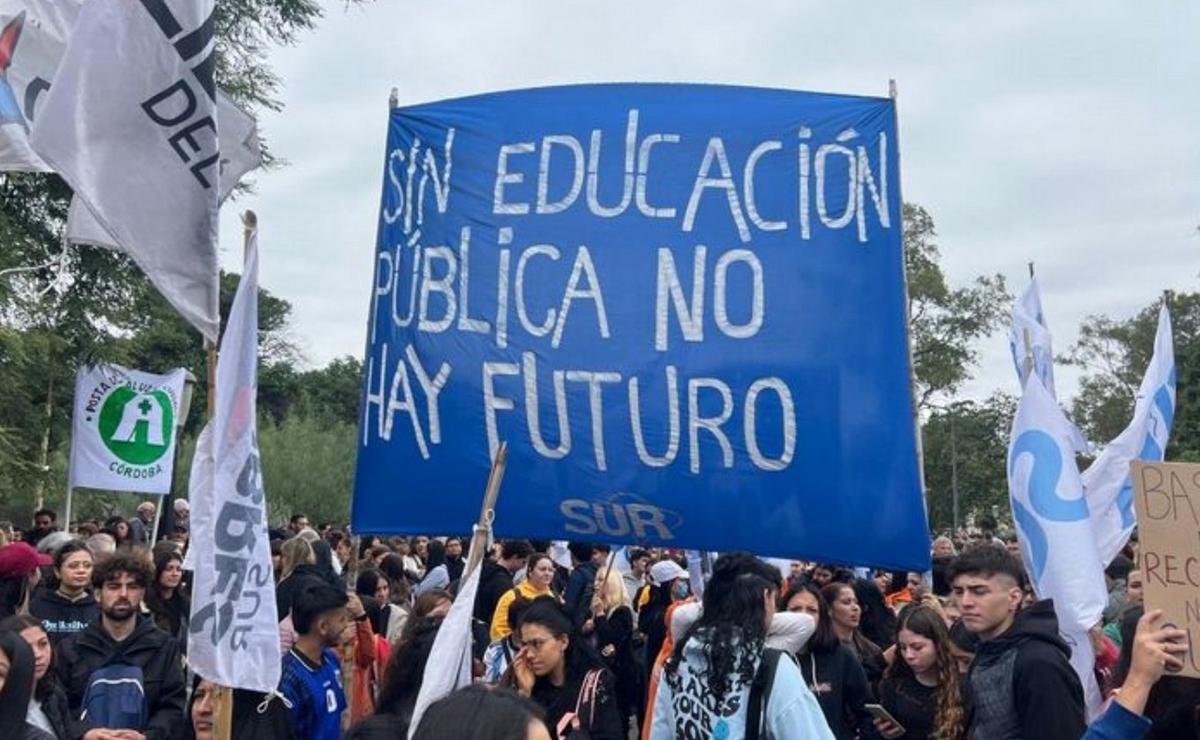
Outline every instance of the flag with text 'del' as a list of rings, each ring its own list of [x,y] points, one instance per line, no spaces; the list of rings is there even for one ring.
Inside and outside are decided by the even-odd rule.
[[[1103,563],[1108,564],[1127,542],[1136,524],[1130,464],[1133,460],[1159,462],[1163,460],[1173,423],[1176,401],[1176,366],[1174,356],[1171,321],[1168,309],[1164,306],[1160,309],[1154,345],[1154,352],[1137,393],[1133,418],[1125,430],[1107,445],[1082,475],[1098,550]]]
[[[221,156],[219,178],[219,199],[222,203],[233,193],[242,177],[261,166],[263,162],[262,147],[259,139],[256,119],[241,109],[218,90],[217,99],[217,123]],[[73,197],[68,214],[66,238],[69,243],[83,244],[121,251],[121,247],[113,235],[107,233],[83,201]]]
[[[1071,646],[1071,662],[1080,678],[1089,710],[1098,709],[1101,697],[1094,673],[1094,654],[1087,631],[1099,623],[1108,598],[1102,563],[1094,545],[1092,526],[1072,443],[1073,426],[1035,374],[1030,375],[1014,419],[1008,458],[1008,480],[1013,518],[1017,526],[1025,569],[1039,598],[1053,599],[1060,629]]]
[[[275,690],[280,679],[281,659],[268,531],[268,516],[256,433],[258,252],[256,234],[250,240],[244,269],[221,342],[217,374],[215,415],[200,437],[189,487],[192,561],[195,577],[192,599],[188,657],[191,667],[200,675],[220,685],[266,692]]]
[[[218,139],[211,0],[89,0],[80,11],[52,85],[41,103],[29,139],[37,154],[69,184],[103,228],[137,264],[173,307],[209,340],[216,342],[219,322],[217,245],[220,153]]]

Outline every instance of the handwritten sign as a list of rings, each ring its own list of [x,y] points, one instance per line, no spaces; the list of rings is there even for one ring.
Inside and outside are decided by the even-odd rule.
[[[1147,609],[1163,609],[1166,622],[1188,631],[1190,649],[1181,675],[1200,678],[1200,594],[1200,464],[1180,463],[1157,463],[1134,461],[1132,467],[1140,546],[1140,565],[1144,579],[1144,600]]]
[[[475,519],[492,456],[501,440],[509,442],[510,462],[495,521],[501,534],[557,539],[635,542],[922,569],[928,564],[927,527],[918,474],[908,353],[895,111],[890,99],[701,85],[586,85],[491,94],[394,110],[390,119],[370,308],[353,519],[358,532],[400,533],[459,531]]]

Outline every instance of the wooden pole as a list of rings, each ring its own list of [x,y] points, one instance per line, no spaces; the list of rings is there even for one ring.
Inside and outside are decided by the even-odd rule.
[[[217,685],[215,694],[214,719],[214,734],[218,740],[232,740],[233,688]],[[210,421],[215,411],[215,396],[217,356],[215,348],[210,348],[208,370],[208,409]],[[255,212],[247,210],[243,215],[243,263],[245,263],[251,237],[257,229],[257,218]]]
[[[508,453],[507,442],[501,442],[492,465],[483,500],[476,530],[473,535],[467,563],[463,576],[464,581],[483,560],[484,553],[494,517],[494,508],[506,469]]]
[[[1027,378],[1033,372],[1034,360],[1033,361],[1031,331],[1027,328],[1023,330],[1023,341],[1025,353],[1025,370]]]
[[[927,497],[926,476],[924,468],[924,448],[917,394],[917,380],[911,326],[911,307],[907,271],[902,269],[903,280],[905,315],[905,336],[907,351],[910,386],[910,397],[912,405],[912,421],[917,460],[918,480],[923,499]],[[895,79],[889,79],[888,86],[889,97],[893,103],[893,121],[897,139],[899,136],[898,105],[898,87]],[[899,195],[900,207],[899,221],[901,230],[902,265],[906,265],[905,241],[906,227],[903,216],[904,201],[901,191]],[[897,152],[897,163],[901,157]]]
[[[1027,262],[1028,266],[1029,275],[1031,280],[1035,278],[1035,272],[1034,261]]]

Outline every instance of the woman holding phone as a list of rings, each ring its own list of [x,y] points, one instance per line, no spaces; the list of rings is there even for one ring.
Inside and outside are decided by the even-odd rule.
[[[897,659],[890,665],[880,686],[880,701],[883,711],[874,710],[876,731],[889,740],[903,736],[907,740],[958,740],[965,736],[967,715],[957,663],[951,651],[951,641],[943,619],[933,608],[914,602],[899,613],[896,636]]]

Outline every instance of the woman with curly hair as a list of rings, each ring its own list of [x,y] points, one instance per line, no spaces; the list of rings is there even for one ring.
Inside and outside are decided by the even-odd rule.
[[[890,665],[880,686],[880,703],[896,721],[877,719],[875,725],[880,734],[889,740],[903,736],[908,740],[959,740],[966,735],[966,714],[960,677],[956,661],[951,651],[951,640],[943,618],[929,606],[917,603],[905,607],[899,614],[896,637],[897,659]]]
[[[779,651],[766,649],[767,630],[774,615],[781,579],[778,570],[749,554],[734,553],[718,558],[704,595],[701,616],[678,641],[673,654],[664,669],[656,696],[650,735],[651,740],[683,739],[696,737],[834,740],[820,707],[791,658]]]

